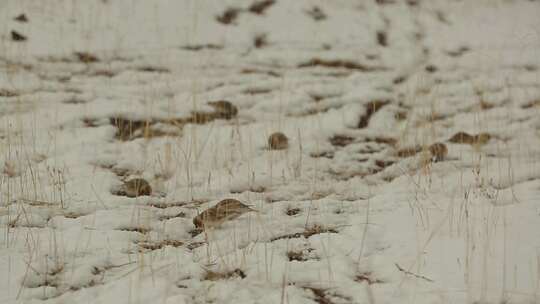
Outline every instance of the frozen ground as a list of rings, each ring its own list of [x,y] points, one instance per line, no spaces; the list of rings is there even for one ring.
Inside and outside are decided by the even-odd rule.
[[[313,1],[303,0],[251,1],[47,0],[2,0],[0,8],[0,303],[540,303],[540,2],[524,0],[445,0]],[[198,235],[191,219],[223,198],[236,198],[258,210]],[[151,196],[123,197],[114,190],[135,176],[148,180],[154,190]],[[239,109],[232,119],[193,119],[195,114],[214,112],[208,101],[228,100]],[[288,150],[268,150],[267,137],[278,130],[290,137]],[[443,161],[431,162],[426,147],[436,142],[444,142],[449,152]],[[458,142],[455,133],[486,134]]]

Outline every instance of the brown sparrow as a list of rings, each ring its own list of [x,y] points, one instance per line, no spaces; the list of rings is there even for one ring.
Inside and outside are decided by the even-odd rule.
[[[268,139],[268,144],[271,150],[280,150],[287,149],[288,147],[288,139],[286,135],[280,132],[276,132],[272,134],[271,134]]]
[[[198,228],[203,229],[207,228],[216,227],[227,221],[231,221],[248,212],[257,211],[235,199],[224,199],[214,206],[204,211],[195,217],[193,220],[194,225]]]
[[[448,154],[448,150],[445,144],[441,143],[436,143],[431,145],[428,149],[432,157],[432,160],[436,162],[444,160]]]
[[[214,108],[215,112],[216,118],[229,119],[230,119],[234,117],[238,114],[238,110],[236,106],[234,106],[231,102],[224,100],[220,100],[218,101],[212,101],[208,102],[208,105],[212,106]]]
[[[122,186],[120,190],[119,193],[128,197],[135,197],[147,195],[151,195],[152,193],[152,189],[150,185],[145,179],[140,178],[136,178],[130,180],[126,182]]]

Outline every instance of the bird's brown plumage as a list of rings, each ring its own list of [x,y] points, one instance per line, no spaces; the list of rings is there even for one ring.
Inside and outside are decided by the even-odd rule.
[[[255,210],[235,199],[224,199],[214,206],[210,208],[205,210],[195,217],[193,220],[194,225],[198,228],[214,227],[218,226],[223,223],[234,219],[238,217],[247,212],[254,211]]]

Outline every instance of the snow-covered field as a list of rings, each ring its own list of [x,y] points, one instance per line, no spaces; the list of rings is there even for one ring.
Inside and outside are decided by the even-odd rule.
[[[331,0],[220,1],[184,0],[1,0],[0,13],[0,303],[465,303],[540,303],[540,2],[531,0]],[[257,210],[212,228],[196,229],[193,218],[225,198],[235,198]],[[127,197],[124,182],[143,177],[152,187],[151,195]],[[273,151],[267,138],[276,131],[288,136],[288,148]],[[238,110],[223,114],[215,102],[227,100]],[[442,142],[448,151],[439,155],[433,144]]]

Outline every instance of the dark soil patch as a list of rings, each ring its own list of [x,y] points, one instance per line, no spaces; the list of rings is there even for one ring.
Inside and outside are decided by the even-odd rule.
[[[185,218],[186,216],[187,215],[183,212],[179,212],[179,213],[171,215],[165,215],[159,216],[158,220],[161,221],[163,221],[175,218]]]
[[[288,208],[286,211],[286,215],[290,216],[294,216],[300,213],[301,211],[301,209],[299,208]]]
[[[196,45],[187,45],[180,48],[185,50],[192,51],[198,51],[206,49],[216,50],[220,50],[224,48],[223,47],[222,45],[212,44],[200,44]]]
[[[449,51],[446,52],[447,55],[451,57],[460,57],[464,54],[470,51],[470,48],[466,46],[463,46],[455,50]]]
[[[225,25],[229,25],[234,24],[235,20],[238,18],[239,14],[242,10],[238,8],[230,7],[232,8],[228,8],[220,15],[216,16],[216,20],[220,23]]]
[[[356,70],[364,72],[368,72],[380,69],[375,67],[370,67],[356,62],[347,60],[327,60],[318,58],[314,58],[306,62],[298,64],[298,68],[306,68],[320,66],[318,67],[333,68],[341,68],[345,69]]]
[[[281,74],[278,73],[274,71],[268,71],[255,69],[245,68],[247,69],[243,69],[239,72],[242,74],[262,74],[274,77],[281,77]]]
[[[121,117],[110,117],[110,123],[118,129],[115,135],[117,139],[123,140],[127,140],[131,139],[135,132],[144,128],[148,128],[153,123],[152,121],[142,120],[129,119]]]
[[[14,18],[14,20],[22,23],[27,23],[29,21],[27,17],[23,12],[22,14],[21,14]]]
[[[337,233],[339,232],[335,229],[331,228],[325,228],[319,225],[315,225],[307,229],[303,232],[301,232],[290,234],[288,234],[272,238],[271,240],[272,242],[277,240],[284,239],[298,238],[303,237],[307,239],[308,238],[314,235],[324,233]]]
[[[399,76],[393,79],[393,84],[400,84],[406,81],[407,79],[407,77],[405,76]]]
[[[337,294],[337,293],[329,291],[328,289],[319,288],[302,286],[301,288],[308,290],[309,290],[313,293],[314,297],[313,299],[315,303],[322,304],[335,304],[335,302],[331,300],[333,299],[331,298],[340,298],[339,303],[353,303],[352,301],[353,299],[349,297]]]
[[[89,215],[86,213],[70,212],[64,212],[63,216],[66,218],[75,219],[84,216]]]
[[[406,147],[398,150],[396,153],[397,156],[402,158],[406,158],[414,156],[422,150],[423,149],[419,146],[414,146],[416,147]]]
[[[308,249],[297,251],[288,251],[287,253],[287,257],[289,261],[297,261],[302,262],[310,260],[317,259],[317,258],[310,257],[309,254],[311,252],[315,249],[312,248],[308,248]]]
[[[0,89],[0,97],[15,97],[19,96],[19,93],[16,92],[11,90],[4,89]]]
[[[316,21],[321,21],[326,19],[327,17],[327,16],[318,6],[314,6],[309,10],[306,11],[306,14]]]
[[[206,103],[215,110],[211,112],[192,112],[191,116],[186,118],[170,119],[145,119],[130,119],[123,117],[111,117],[109,120],[111,125],[117,128],[117,131],[114,138],[125,141],[143,137],[148,138],[164,136],[176,136],[179,134],[174,131],[164,131],[157,129],[155,125],[159,123],[174,126],[181,129],[186,123],[204,124],[217,119],[224,119],[229,120],[238,115],[238,108],[228,101],[222,100],[212,101]]]
[[[395,138],[387,137],[375,137],[371,138],[366,138],[365,142],[373,142],[387,145],[394,146],[397,144],[397,140]]]
[[[267,94],[273,91],[271,89],[261,88],[249,88],[244,90],[243,89],[242,93],[252,95]]]
[[[189,202],[184,201],[172,202],[166,203],[156,202],[152,202],[148,205],[159,209],[164,209],[174,207],[194,206],[197,206],[207,202],[208,201],[198,200],[194,200]]]
[[[88,52],[75,52],[74,54],[80,62],[88,64],[89,63],[95,63],[100,61],[98,57],[95,55]]]
[[[248,11],[255,14],[262,15],[268,9],[273,5],[274,5],[276,1],[274,0],[262,0],[264,1],[259,1],[255,2],[249,6]]]
[[[122,227],[124,228],[120,228],[116,229],[116,230],[132,232],[137,232],[142,234],[146,234],[151,231],[151,229],[142,227]]]
[[[74,96],[72,97],[67,99],[63,101],[62,102],[62,103],[67,104],[84,104],[88,102],[88,101],[83,99],[76,96]]]
[[[387,33],[384,31],[377,31],[376,34],[376,39],[378,44],[383,47],[387,47],[388,45]]]
[[[384,283],[383,281],[378,279],[372,278],[372,273],[370,272],[365,272],[367,273],[362,273],[355,276],[354,281],[359,282],[365,282],[369,284],[370,285],[375,284],[379,284]]]
[[[360,120],[357,127],[361,129],[361,128],[365,128],[368,126],[370,118],[378,111],[383,107],[391,102],[388,100],[379,100],[377,101],[373,101],[367,104],[365,107],[366,110],[364,115],[360,117]]]
[[[389,166],[390,166],[395,163],[394,161],[380,160],[375,160],[375,164],[379,167],[383,169]]]
[[[310,155],[311,157],[316,158],[324,158],[333,159],[334,155],[334,152],[332,151],[324,151],[320,152],[311,152]]]
[[[90,118],[86,117],[88,118],[83,118],[82,123],[83,121],[84,126],[88,128],[95,128],[100,126],[99,121],[99,120],[94,118]]]
[[[23,42],[27,40],[28,38],[24,35],[14,30],[12,30],[11,33],[11,40],[17,42]]]
[[[262,48],[268,45],[267,36],[267,34],[263,33],[262,34],[258,34],[254,37],[253,42],[253,46],[256,48]]]
[[[117,74],[116,73],[110,70],[105,70],[101,69],[103,70],[97,70],[91,74],[91,76],[102,77],[112,78],[113,77]]]
[[[220,280],[224,280],[232,278],[239,278],[243,279],[246,278],[246,274],[240,269],[239,270],[238,268],[233,270],[225,272],[218,272],[207,270],[203,280],[216,281]]]
[[[156,242],[139,242],[138,245],[141,250],[151,250],[149,251],[161,249],[166,246],[171,246],[176,248],[182,246],[184,243],[180,241],[176,240],[162,240],[164,241]]]
[[[169,69],[164,67],[148,66],[144,66],[136,69],[136,70],[140,72],[157,73],[170,73],[170,71]]]
[[[539,99],[533,100],[521,106],[522,109],[527,109],[535,107],[539,107],[540,105],[540,97]]]
[[[344,147],[354,142],[354,138],[346,135],[335,135],[329,139],[330,143],[334,146],[339,147]]]
[[[430,64],[431,65],[428,65],[425,67],[425,71],[430,73],[434,73],[437,72],[438,68],[434,65]]]

